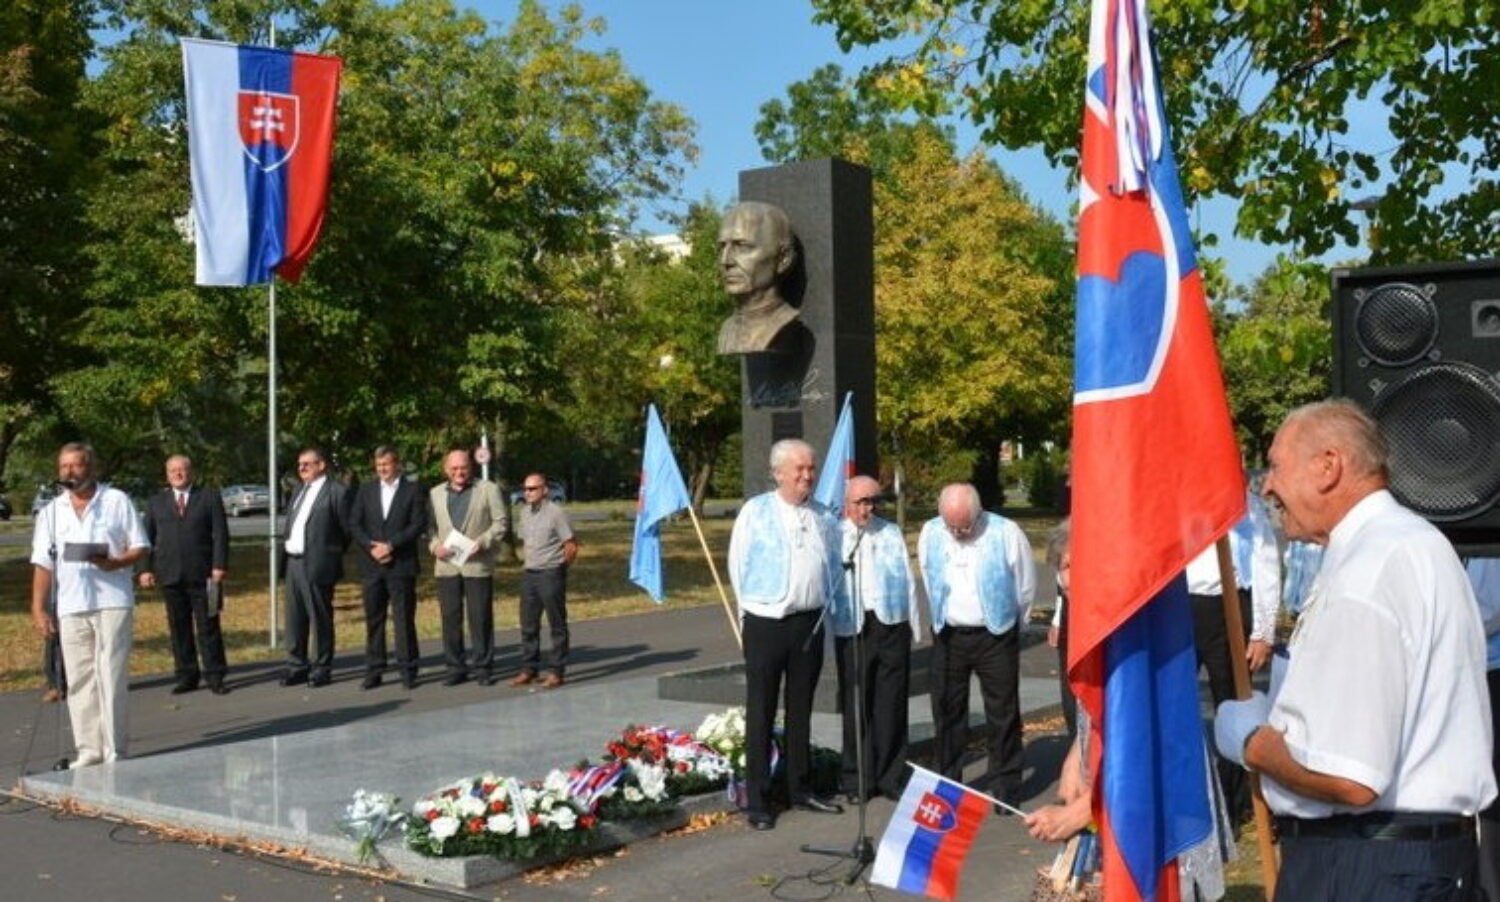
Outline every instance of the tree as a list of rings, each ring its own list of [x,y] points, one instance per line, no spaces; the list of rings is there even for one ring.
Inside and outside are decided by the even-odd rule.
[[[1016,184],[980,153],[959,157],[951,134],[933,120],[899,121],[884,115],[878,102],[866,103],[836,68],[826,68],[788,90],[789,101],[764,104],[758,129],[764,153],[773,160],[833,152],[870,166],[875,177],[877,408],[883,440],[905,460],[936,461],[958,454],[957,469],[934,466],[930,481],[972,476],[996,490],[994,464],[1001,439],[1064,439],[1070,390],[1069,349],[1072,310],[1071,247],[1060,225],[1028,202]]]
[[[98,429],[110,447],[153,460],[165,449],[217,447],[225,475],[243,475],[264,443],[246,438],[265,420],[265,290],[196,289],[191,283],[192,250],[176,227],[189,205],[179,35],[261,42],[274,16],[279,44],[342,56],[344,63],[329,210],[322,238],[301,283],[278,288],[281,443],[322,441],[346,461],[362,465],[373,444],[395,441],[414,459],[434,460],[448,442],[472,443],[484,425],[500,437],[531,416],[565,369],[558,338],[569,295],[610,264],[612,237],[640,203],[670,192],[692,150],[689,123],[679,110],[656,100],[614,53],[583,50],[583,40],[603,27],[571,6],[554,15],[528,0],[502,28],[440,0],[231,1],[113,0],[106,24],[123,35],[103,51],[104,69],[89,87],[89,104],[105,118],[105,178],[90,210],[98,231],[93,306],[77,338],[91,349],[91,362],[56,380],[70,417]],[[221,411],[243,427],[217,431]]]
[[[1232,314],[1220,313],[1216,320],[1227,391],[1240,441],[1252,461],[1263,460],[1277,428],[1291,408],[1327,397],[1330,392],[1332,349],[1329,282],[1322,266],[1294,263],[1282,256],[1266,269],[1242,295],[1242,310]]]
[[[1416,0],[1344,4],[1290,0],[1192,0],[1154,6],[1155,46],[1187,200],[1222,194],[1240,203],[1235,233],[1314,254],[1357,241],[1364,213],[1369,214],[1373,263],[1495,255],[1500,245],[1494,224],[1500,209],[1500,94],[1491,89],[1500,71],[1494,52],[1500,15],[1494,0]],[[814,0],[815,21],[834,24],[843,48],[902,40],[904,48],[864,71],[865,84],[895,106],[930,113],[959,109],[983,129],[984,138],[1012,148],[1039,146],[1053,163],[1071,171],[1076,166],[1090,4],[1071,0]],[[1374,147],[1351,130],[1351,122],[1383,116],[1391,143]]]
[[[65,344],[57,339],[82,306],[82,288],[89,275],[79,252],[87,233],[83,224],[82,197],[91,180],[89,120],[77,109],[86,60],[92,47],[87,28],[89,4],[83,1],[14,0],[0,9],[0,299],[0,474],[4,474],[10,450],[25,426],[52,411],[47,376],[63,368],[69,358]]]

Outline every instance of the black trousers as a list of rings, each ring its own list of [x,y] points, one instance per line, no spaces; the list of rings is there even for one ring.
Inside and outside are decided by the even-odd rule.
[[[854,637],[836,637],[838,679],[843,715],[843,743],[841,787],[847,794],[864,790],[867,797],[878,793],[897,798],[904,783],[908,730],[911,633],[909,623],[886,625],[867,611],[859,639],[857,657]],[[855,720],[863,716],[864,785],[860,788],[855,736]],[[856,672],[862,692],[856,696]]]
[[[555,568],[523,571],[522,575],[519,613],[521,648],[521,670],[535,672],[541,668],[541,619],[545,612],[549,629],[551,644],[549,668],[560,677],[564,676],[570,645],[566,603],[567,565]]]
[[[968,740],[969,691],[971,674],[978,677],[986,718],[991,731],[987,746],[987,771],[973,787],[1010,803],[1017,799],[1022,781],[1024,748],[1019,703],[1019,627],[1014,627],[998,637],[983,627],[946,627],[934,635],[931,661],[936,763],[942,776],[962,783],[963,756]]]
[[[490,676],[494,665],[493,616],[493,576],[475,577],[447,576],[436,579],[441,619],[443,652],[449,674],[472,672],[477,678]],[[466,661],[464,630],[466,613],[471,647]]]
[[[405,678],[414,679],[418,672],[419,652],[415,620],[416,612],[415,577],[382,572],[373,576],[366,576],[362,583],[364,612],[366,621],[366,671],[372,675],[386,669],[388,659],[385,628],[388,612],[393,615],[394,651],[398,667]]]
[[[289,648],[288,671],[292,674],[309,673],[314,680],[330,678],[334,652],[334,628],[332,602],[334,584],[317,584],[311,580],[303,558],[288,556],[286,566],[288,599],[286,619]],[[314,656],[309,659],[309,634],[311,630]]]
[[[1064,597],[1059,594],[1059,602],[1064,604],[1059,626],[1057,651],[1059,664],[1059,678],[1060,700],[1062,712],[1069,737],[1074,738],[1077,734],[1077,700],[1071,688],[1068,673],[1068,664],[1069,607]]]
[[[1215,709],[1222,702],[1236,697],[1222,596],[1190,594],[1189,599],[1193,618],[1195,646],[1200,666],[1207,671],[1210,691]],[[1230,819],[1237,829],[1250,805],[1248,777],[1242,767],[1219,756],[1215,750],[1218,773],[1230,814]],[[1249,591],[1241,589],[1238,593],[1242,626],[1247,640],[1251,626],[1251,597]]]
[[[201,676],[210,684],[222,683],[227,667],[219,615],[217,611],[209,612],[206,584],[198,579],[162,587],[174,660],[175,675],[179,684],[197,685],[200,680],[199,653],[202,657]]]
[[[53,627],[52,634],[43,641],[43,671],[47,686],[65,694],[67,690],[67,681],[60,641],[60,630],[55,611],[49,604],[49,617]]]
[[[1392,841],[1351,838],[1281,837],[1282,862],[1275,899],[1280,902],[1479,902],[1483,898],[1477,886],[1477,845],[1472,834],[1441,841]]]
[[[1500,797],[1480,813],[1479,884],[1489,902],[1500,902]],[[1487,679],[1492,723],[1500,725],[1500,669],[1488,670]],[[1495,774],[1500,777],[1500,742],[1492,742],[1492,767]]]
[[[742,632],[746,670],[746,775],[747,807],[750,812],[769,812],[771,779],[770,752],[775,717],[784,682],[785,730],[783,740],[783,759],[792,801],[812,795],[810,730],[813,698],[823,662],[823,633],[820,610],[791,614],[781,619],[744,614]]]

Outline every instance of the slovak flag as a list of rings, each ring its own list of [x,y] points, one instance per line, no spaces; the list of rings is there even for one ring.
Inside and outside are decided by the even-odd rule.
[[[854,393],[848,392],[846,396],[826,453],[823,459],[823,467],[812,495],[813,499],[827,507],[837,515],[841,515],[844,507],[847,481],[855,475],[852,401]]]
[[[1105,899],[1176,899],[1175,857],[1209,834],[1210,819],[1191,615],[1182,573],[1188,562],[1229,530],[1245,512],[1245,485],[1199,270],[1177,175],[1151,44],[1145,0],[1093,0],[1081,160],[1072,486],[1069,676],[1075,692],[1093,719],[1098,740],[1091,744],[1095,815],[1103,838]]]
[[[954,898],[965,859],[991,806],[984,797],[929,770],[914,766],[914,772],[901,797],[882,837],[870,878],[873,883],[906,892],[943,900]]]
[[[325,215],[341,60],[336,57],[194,39],[182,39],[196,247],[196,284],[218,286],[244,286],[268,282],[274,273],[291,282],[297,282],[317,240]]]

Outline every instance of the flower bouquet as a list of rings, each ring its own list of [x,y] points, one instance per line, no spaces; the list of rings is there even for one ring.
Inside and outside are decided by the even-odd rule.
[[[575,805],[568,789],[569,775],[554,769],[543,781],[521,781],[488,773],[455,782],[415,802],[406,826],[407,846],[422,854],[435,857],[486,855],[515,860],[564,854],[585,845],[592,837],[599,818]]]
[[[358,861],[361,865],[378,856],[376,845],[392,828],[402,824],[406,815],[398,810],[399,798],[387,793],[369,792],[362,788],[355,791],[351,804],[346,807],[344,816],[337,822],[340,830],[356,842]]]
[[[647,763],[632,758],[625,765],[622,779],[601,797],[598,809],[599,815],[606,820],[621,821],[658,817],[676,809],[676,802],[668,788],[668,771],[664,765]]]
[[[666,770],[666,788],[672,796],[694,795],[722,788],[731,776],[732,768],[729,759],[702,742],[694,734],[660,727],[643,728],[632,725],[623,730],[621,737],[606,744],[606,759],[619,762],[634,761],[646,765],[663,766]]]

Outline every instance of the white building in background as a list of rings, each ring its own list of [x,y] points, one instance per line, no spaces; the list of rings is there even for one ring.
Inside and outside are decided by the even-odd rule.
[[[691,251],[691,245],[678,234],[661,234],[644,238],[646,242],[661,252],[672,262],[679,262],[688,257]]]

